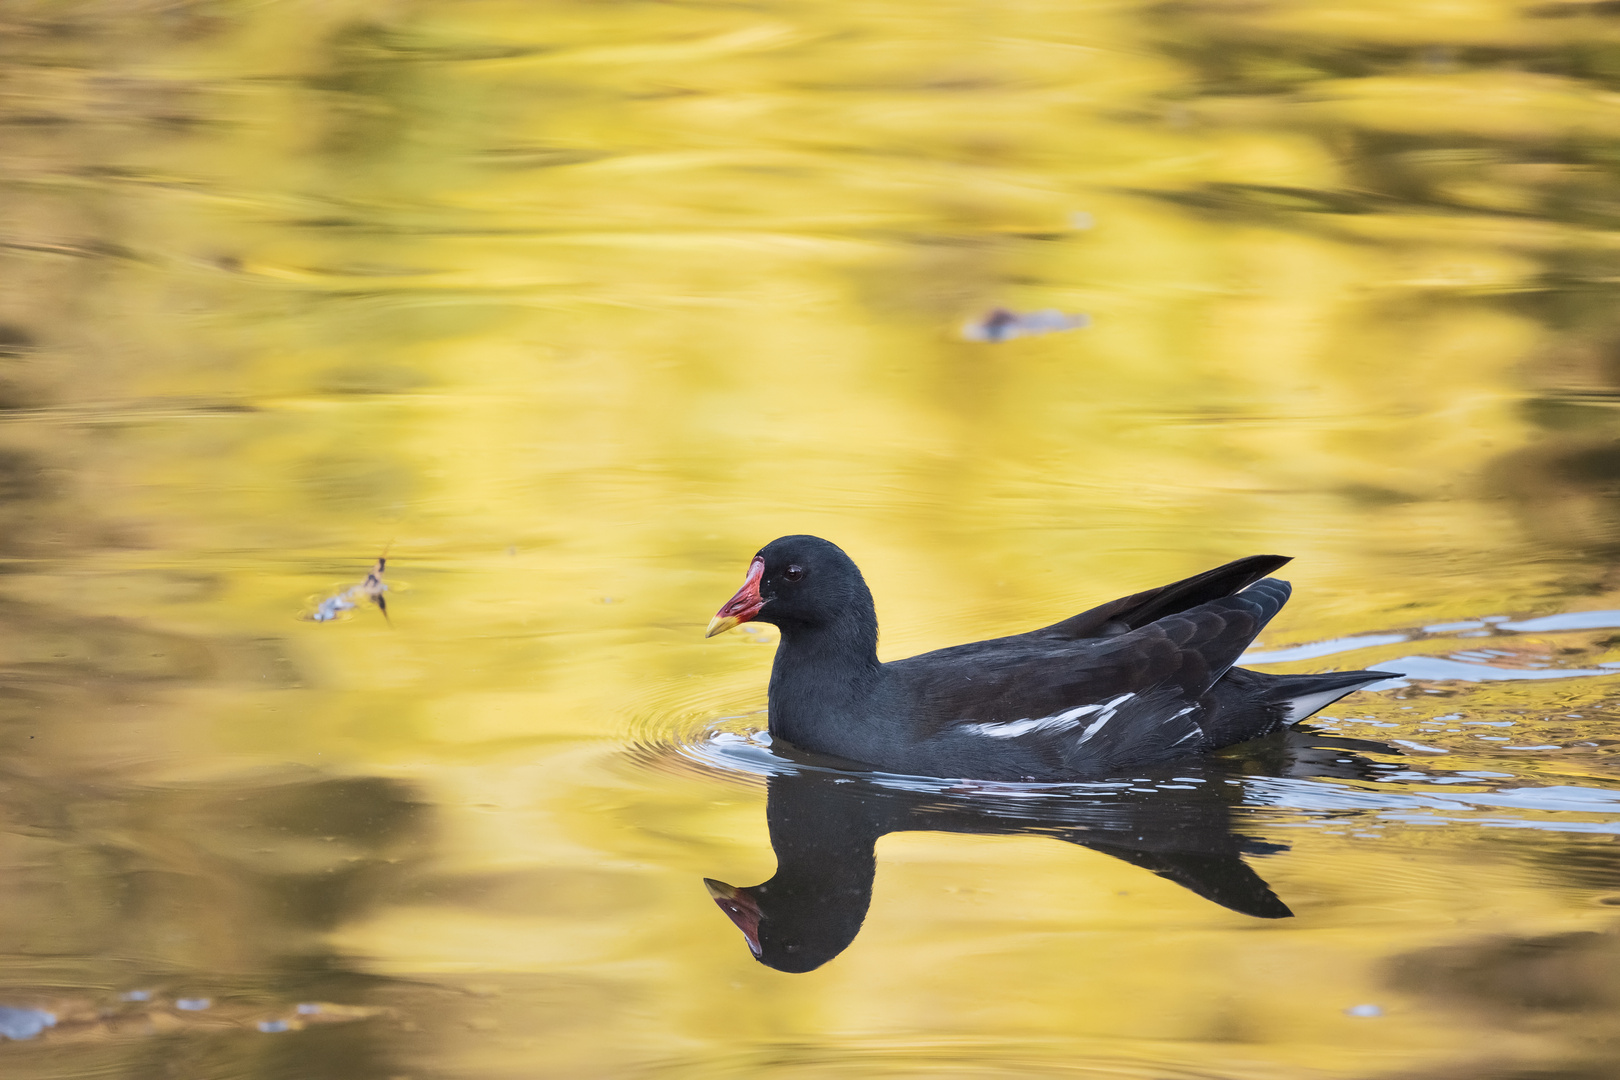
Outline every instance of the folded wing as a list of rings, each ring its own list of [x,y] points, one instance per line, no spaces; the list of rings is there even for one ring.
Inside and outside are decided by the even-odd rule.
[[[1113,636],[1138,629],[1166,616],[1183,612],[1207,602],[1238,593],[1292,560],[1290,556],[1256,555],[1239,559],[1183,580],[1120,598],[1098,606],[1024,636],[1066,640]]]

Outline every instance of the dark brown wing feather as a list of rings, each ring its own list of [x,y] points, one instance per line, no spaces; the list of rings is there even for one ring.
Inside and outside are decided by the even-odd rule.
[[[1185,579],[1111,601],[1024,636],[1069,640],[1113,636],[1143,627],[1159,619],[1241,591],[1292,560],[1290,556],[1256,555],[1239,559]]]
[[[1195,703],[1230,667],[1289,596],[1288,584],[1271,578],[1236,596],[1222,596],[1113,637],[1069,639],[1035,633],[948,648],[884,665],[914,709],[912,720],[931,732],[958,723],[1004,723],[1047,716],[1128,693],[1154,696],[1160,708],[1170,702]]]

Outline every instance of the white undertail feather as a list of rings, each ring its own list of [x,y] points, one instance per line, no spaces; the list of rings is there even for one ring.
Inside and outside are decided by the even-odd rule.
[[[1284,702],[1285,710],[1284,723],[1290,725],[1300,722],[1313,714],[1352,692],[1378,680],[1372,679],[1364,683],[1296,696]]]

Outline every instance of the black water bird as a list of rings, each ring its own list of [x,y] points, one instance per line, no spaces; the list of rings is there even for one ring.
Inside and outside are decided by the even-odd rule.
[[[1045,836],[1086,847],[1135,865],[1239,914],[1264,919],[1287,918],[1293,913],[1243,857],[1278,853],[1286,847],[1243,835],[1234,826],[1233,808],[1245,798],[1241,778],[1252,773],[1298,778],[1325,776],[1366,779],[1380,768],[1361,753],[1396,754],[1392,747],[1296,728],[1243,749],[1179,764],[1123,784],[1028,789],[966,783],[941,783],[930,788],[893,777],[813,767],[772,775],[768,780],[767,825],[779,868],[760,885],[740,887],[705,878],[710,895],[741,931],[756,959],[784,972],[810,972],[847,949],[862,928],[871,900],[877,866],[875,843],[889,833],[906,831]],[[1016,893],[1004,900],[1016,916]]]
[[[754,556],[743,586],[710,621],[708,637],[746,621],[772,622],[781,633],[769,684],[769,728],[772,736],[803,749],[898,773],[935,777],[1048,782],[1096,779],[1241,743],[1297,722],[1354,690],[1397,675],[1375,671],[1275,676],[1234,667],[1239,656],[1290,596],[1289,583],[1264,576],[1289,561],[1289,557],[1256,554],[1180,581],[1120,598],[1045,628],[883,663],[877,657],[878,628],[872,597],[855,563],[836,545],[811,535],[793,535],[774,540]]]

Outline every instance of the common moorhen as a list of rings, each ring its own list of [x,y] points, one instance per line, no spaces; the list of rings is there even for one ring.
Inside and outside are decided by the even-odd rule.
[[[837,546],[816,536],[794,535],[776,539],[755,554],[743,586],[710,621],[708,637],[750,620],[775,624],[782,632],[769,684],[770,734],[800,748],[901,774],[1001,781],[1062,782],[1095,779],[1248,741],[1296,722],[1357,689],[1397,675],[1376,671],[1274,676],[1232,666],[1291,593],[1289,583],[1264,576],[1290,560],[1273,554],[1246,557],[1178,582],[1118,599],[1039,630],[939,650],[885,664],[877,658],[878,627],[871,593],[855,563]]]

